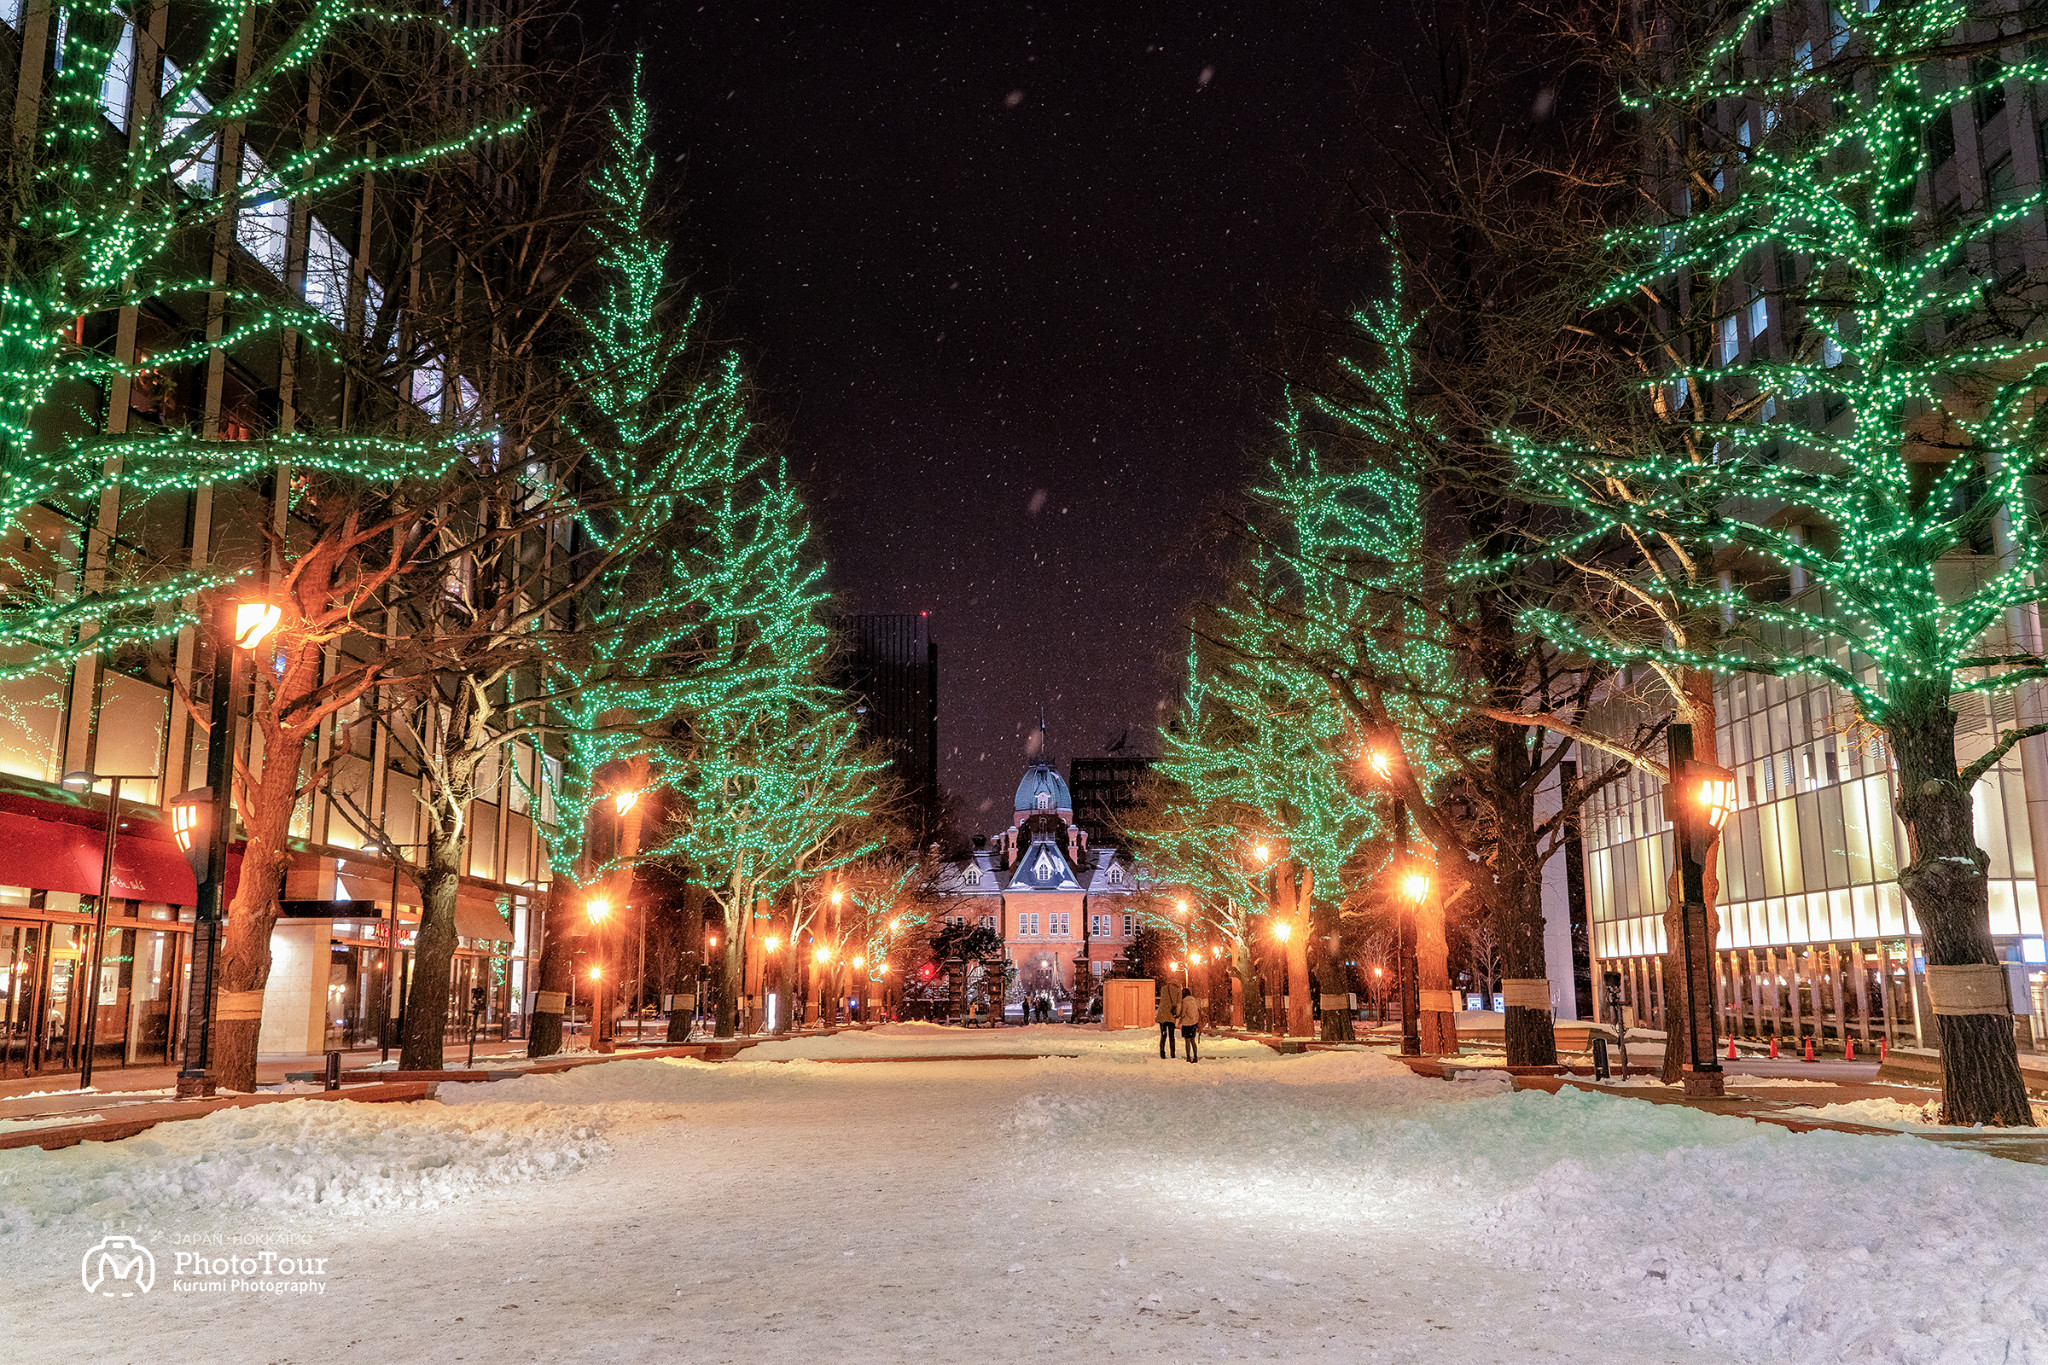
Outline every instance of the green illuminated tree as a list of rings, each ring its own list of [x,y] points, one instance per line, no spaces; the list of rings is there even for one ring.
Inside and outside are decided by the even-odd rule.
[[[779,465],[751,488],[731,488],[711,519],[703,553],[716,568],[710,591],[714,651],[733,671],[721,698],[700,710],[666,747],[661,770],[680,807],[664,848],[698,870],[725,918],[718,1035],[731,1037],[736,1025],[752,921],[777,894],[804,878],[822,878],[879,847],[879,836],[861,833],[873,808],[880,764],[867,756],[844,698],[821,682],[831,642],[821,618],[823,568],[810,557],[808,524],[796,492]]]
[[[168,637],[190,623],[190,596],[219,573],[168,570],[135,538],[100,523],[102,502],[140,509],[154,494],[232,481],[282,467],[376,480],[435,459],[431,446],[406,449],[306,427],[248,442],[220,442],[184,426],[133,421],[128,396],[137,385],[293,328],[317,348],[333,327],[304,301],[190,272],[191,248],[233,244],[239,209],[252,201],[304,201],[376,175],[419,166],[513,126],[436,128],[416,119],[310,138],[266,164],[244,148],[245,123],[301,103],[305,86],[350,36],[388,27],[432,34],[465,61],[490,34],[406,9],[321,0],[261,24],[252,60],[236,61],[248,6],[211,0],[181,9],[181,37],[195,46],[184,68],[166,58],[152,34],[149,6],[55,3],[26,9],[22,39],[40,52],[62,47],[31,93],[1,185],[7,226],[0,234],[0,529],[0,679],[51,678],[81,652]],[[215,325],[132,364],[85,340],[92,319],[144,309],[208,313]],[[373,137],[388,150],[365,151]]]
[[[2044,528],[2028,487],[2044,470],[2039,392],[2048,376],[2031,339],[2040,311],[2010,270],[2011,232],[2043,204],[2040,193],[1931,212],[1920,185],[1938,170],[1940,134],[1956,115],[2048,73],[2036,60],[2005,67],[1980,51],[1967,79],[1951,83],[1944,52],[1974,11],[1952,0],[1897,0],[1868,12],[1845,6],[1825,41],[1763,39],[1766,6],[1754,6],[1696,66],[1643,97],[1648,101],[1724,100],[1753,121],[1753,142],[1716,196],[1681,195],[1660,218],[1618,235],[1618,274],[1596,304],[1638,289],[1748,297],[1765,253],[1779,263],[1784,348],[1688,350],[1658,381],[1702,395],[1711,419],[1704,457],[1525,439],[1515,442],[1531,477],[1553,487],[1610,478],[1643,494],[1599,509],[1601,518],[1634,534],[1713,546],[1759,589],[1694,580],[1668,584],[1672,598],[1699,614],[1729,614],[1747,635],[1741,653],[1601,637],[1565,615],[1536,614],[1544,631],[1599,658],[1820,679],[1848,698],[1897,768],[1897,809],[1908,833],[1910,861],[1898,877],[1924,936],[1943,1060],[1945,1122],[2030,1124],[1989,929],[1985,854],[1974,841],[1971,789],[2005,752],[2048,725],[2025,717],[1967,755],[1958,748],[1956,699],[1974,693],[2022,696],[2048,674],[2037,638]],[[1767,592],[1772,574],[1791,595]]]
[[[1266,659],[1229,650],[1227,633],[1223,647],[1196,646],[1190,653],[1188,687],[1177,722],[1162,730],[1159,772],[1169,791],[1168,808],[1137,832],[1153,873],[1195,892],[1204,920],[1230,945],[1233,971],[1250,1001],[1255,947],[1286,955],[1290,976],[1300,981],[1287,1032],[1307,1033],[1309,953],[1324,991],[1338,988],[1344,963],[1339,912],[1346,875],[1358,875],[1368,839],[1385,836],[1372,802],[1344,778],[1351,726],[1329,692]],[[1286,939],[1260,945],[1239,905],[1267,913],[1269,929],[1288,925]],[[1347,1036],[1344,1016],[1325,1015],[1326,1036]],[[1191,927],[1163,918],[1161,926],[1186,939]],[[1190,941],[1197,949],[1208,939],[1197,927]]]
[[[1539,871],[1562,845],[1577,792],[1544,810],[1569,745],[1564,736],[1527,720],[1529,714],[1582,719],[1598,678],[1514,623],[1523,583],[1489,584],[1452,574],[1443,548],[1518,536],[1527,510],[1486,482],[1498,450],[1472,435],[1471,408],[1516,405],[1520,392],[1466,391],[1500,366],[1479,364],[1473,352],[1502,338],[1465,335],[1490,317],[1461,317],[1440,332],[1405,301],[1407,261],[1397,249],[1390,294],[1356,313],[1357,348],[1336,357],[1326,380],[1296,386],[1251,527],[1272,572],[1250,580],[1257,588],[1233,641],[1239,650],[1292,670],[1298,689],[1327,688],[1353,727],[1345,778],[1399,799],[1421,835],[1440,882],[1418,940],[1430,948],[1428,989],[1448,989],[1433,915],[1461,885],[1497,929],[1509,979],[1547,978]],[[1546,1065],[1556,1056],[1550,1009],[1514,1005],[1506,1018],[1510,1061]]]

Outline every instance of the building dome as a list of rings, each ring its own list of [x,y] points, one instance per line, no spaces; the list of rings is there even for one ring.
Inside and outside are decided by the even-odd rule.
[[[1027,769],[1017,789],[1014,810],[1020,815],[1041,811],[1071,812],[1072,804],[1068,786],[1051,764],[1035,764]]]

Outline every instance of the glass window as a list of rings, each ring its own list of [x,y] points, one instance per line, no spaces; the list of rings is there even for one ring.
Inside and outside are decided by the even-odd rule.
[[[134,49],[134,28],[132,23],[125,23],[102,82],[100,98],[102,111],[113,124],[124,132],[129,131],[129,113],[133,95]]]
[[[340,241],[316,216],[308,222],[307,260],[303,292],[308,304],[338,327],[344,322],[351,261],[350,254]]]
[[[253,150],[244,149],[241,182],[245,196],[237,218],[237,240],[248,253],[280,280],[285,274],[289,225],[289,202],[277,195],[267,166]]]

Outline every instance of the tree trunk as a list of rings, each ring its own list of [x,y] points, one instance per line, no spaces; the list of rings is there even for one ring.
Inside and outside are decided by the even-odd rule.
[[[1315,944],[1318,955],[1315,970],[1321,992],[1325,994],[1349,995],[1349,973],[1346,967],[1340,910],[1336,905],[1325,900],[1312,905],[1310,917],[1314,923]],[[1320,1036],[1325,1041],[1355,1041],[1351,1012],[1346,1008],[1322,1010]]]
[[[1988,924],[1987,855],[1975,844],[1971,793],[1960,782],[1954,743],[1955,718],[1946,688],[1932,683],[1898,689],[1885,727],[1899,766],[1898,812],[1906,828],[1911,861],[1898,878],[1922,926],[1928,967],[1998,963]],[[1936,1011],[1943,1081],[1942,1123],[1961,1125],[2033,1126],[2031,1111],[2019,1067],[2010,1013],[1947,1014]]]
[[[566,934],[555,928],[545,939],[538,968],[538,989],[565,994],[570,990],[574,967],[572,946]],[[536,1013],[532,1015],[527,1054],[531,1058],[554,1056],[562,1050],[564,1034],[564,1015],[560,1013]],[[565,923],[567,914],[563,895],[557,888],[550,892],[549,925],[554,926]],[[552,887],[563,888],[566,880],[557,880]]]
[[[428,821],[428,847],[421,888],[422,910],[414,948],[412,980],[404,1012],[400,1069],[426,1071],[442,1070],[452,974],[452,959],[457,943],[455,919],[464,845],[460,828],[450,831],[437,820]]]
[[[1451,986],[1448,970],[1448,946],[1441,898],[1433,894],[1423,898],[1415,913],[1417,986],[1420,992],[1450,992]],[[1422,1054],[1429,1056],[1457,1055],[1459,1050],[1455,1011],[1434,1010],[1425,1006],[1418,1011],[1418,1032]]]
[[[690,925],[701,924],[701,913],[692,918],[686,916],[684,932],[679,936],[682,947],[677,956],[676,974],[672,986],[666,1041],[672,1044],[687,1042],[692,1022],[692,1014],[697,1005],[695,994],[698,983],[699,951],[690,938]],[[686,990],[692,1003],[690,1007],[683,1007],[683,994]],[[686,894],[686,909],[691,904]]]
[[[297,765],[274,757],[275,770],[244,793],[252,804],[238,885],[221,935],[211,1056],[213,1073],[220,1088],[247,1093],[255,1089],[263,994],[271,964],[270,937],[279,913],[278,894],[289,858],[288,832],[296,795]]]
[[[736,876],[733,892],[725,907],[720,986],[715,1037],[730,1038],[737,1034],[741,999],[744,993],[745,918],[751,911],[751,897],[743,895]]]

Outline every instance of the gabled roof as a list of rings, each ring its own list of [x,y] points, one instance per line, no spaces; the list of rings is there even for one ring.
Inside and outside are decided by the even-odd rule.
[[[1078,891],[1082,888],[1059,845],[1048,836],[1035,837],[1024,851],[1012,873],[1007,889],[1014,892],[1033,891]]]

